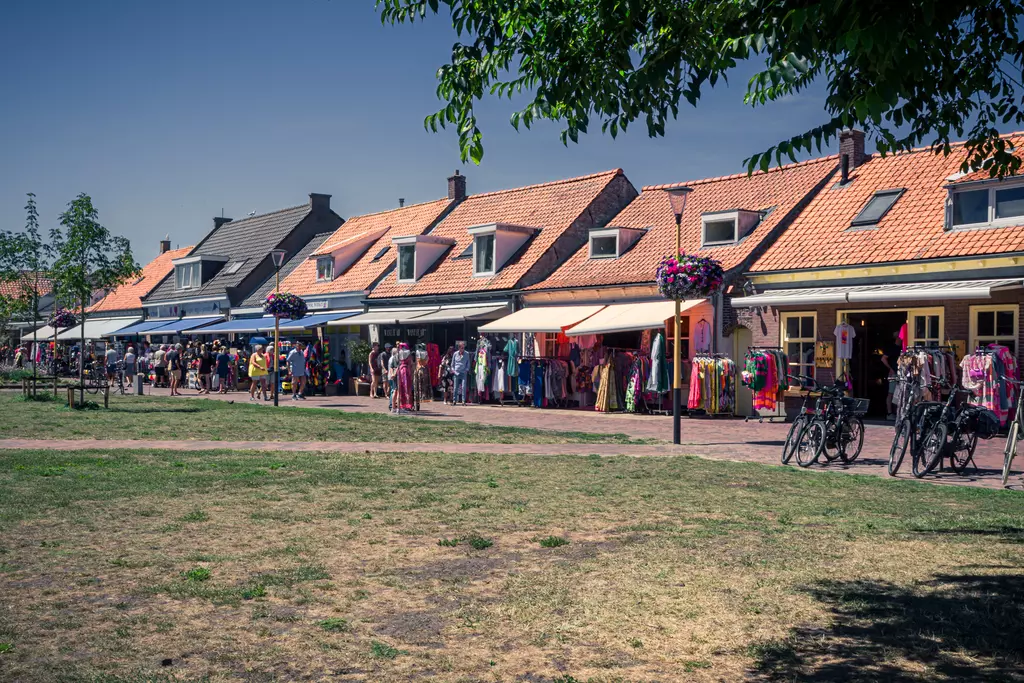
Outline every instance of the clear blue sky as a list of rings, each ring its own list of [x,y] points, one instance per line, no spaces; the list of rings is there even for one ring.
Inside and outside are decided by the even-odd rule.
[[[708,95],[697,110],[686,107],[666,138],[649,139],[642,125],[615,140],[596,132],[582,138],[580,145],[561,146],[554,123],[518,133],[507,123],[512,104],[493,100],[481,107],[486,153],[482,166],[460,163],[454,133],[430,134],[421,125],[425,115],[437,109],[435,69],[447,60],[455,37],[446,16],[430,17],[425,24],[382,27],[372,0],[181,0],[173,2],[46,0],[6,0],[0,34],[0,227],[17,229],[24,225],[25,192],[36,192],[45,228],[50,227],[66,203],[81,191],[91,194],[105,226],[131,239],[139,262],[151,260],[164,233],[177,245],[193,244],[209,231],[214,215],[237,217],[303,203],[309,192],[330,192],[335,209],[342,217],[394,207],[401,196],[411,203],[444,196],[447,176],[457,167],[467,176],[470,192],[488,191],[622,167],[636,187],[743,171],[745,157],[823,120],[821,89],[756,111],[741,103],[748,73],[737,73],[732,86]]]

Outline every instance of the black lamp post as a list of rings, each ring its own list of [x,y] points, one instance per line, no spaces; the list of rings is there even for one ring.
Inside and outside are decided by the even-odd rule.
[[[680,345],[681,329],[681,305],[680,298],[675,298],[675,308],[673,338],[674,343],[673,360],[673,444],[681,444],[681,416],[682,390],[681,349]],[[681,222],[688,198],[692,188],[684,186],[667,190],[676,224],[676,248],[675,253],[676,259],[680,258],[681,252]]]
[[[279,367],[280,355],[279,332],[279,317],[275,315],[274,346],[274,405],[276,408],[279,404]],[[286,253],[283,249],[273,249],[271,253],[272,258],[275,269],[276,282],[275,287],[275,293],[280,294],[280,270],[283,265]]]

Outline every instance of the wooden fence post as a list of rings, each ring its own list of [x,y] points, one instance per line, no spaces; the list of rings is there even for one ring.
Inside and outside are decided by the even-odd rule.
[[[110,385],[109,382],[105,382],[104,389],[104,407],[105,409],[109,408]]]

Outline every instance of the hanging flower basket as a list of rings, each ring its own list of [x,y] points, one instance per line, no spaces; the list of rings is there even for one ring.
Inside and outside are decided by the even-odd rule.
[[[720,263],[709,257],[682,254],[678,258],[671,256],[665,257],[657,267],[656,276],[659,291],[666,299],[679,300],[706,298],[720,289],[724,279],[724,272]]]
[[[264,311],[266,314],[274,316],[280,319],[287,319],[296,320],[305,317],[307,313],[307,305],[303,299],[296,295],[281,292],[283,293],[270,293],[265,300]]]
[[[66,309],[60,308],[55,310],[49,321],[50,326],[56,329],[64,329],[72,327],[77,324],[77,318],[73,311]]]

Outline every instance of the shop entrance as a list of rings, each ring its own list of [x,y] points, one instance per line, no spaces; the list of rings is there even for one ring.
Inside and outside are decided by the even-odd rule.
[[[881,360],[882,353],[895,354],[897,359],[901,346],[899,340],[894,337],[907,320],[907,311],[893,311],[891,312],[851,312],[847,314],[847,320],[855,329],[856,335],[853,341],[852,357],[850,361],[850,374],[852,379],[854,396],[870,399],[869,418],[885,418],[887,412],[888,372]],[[891,363],[895,366],[895,359],[891,359]]]

